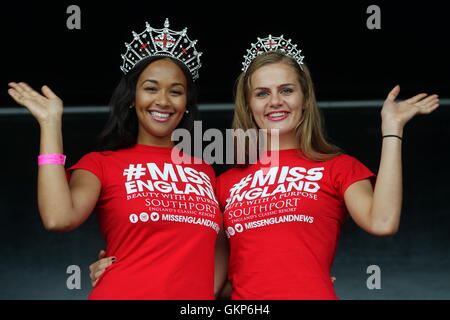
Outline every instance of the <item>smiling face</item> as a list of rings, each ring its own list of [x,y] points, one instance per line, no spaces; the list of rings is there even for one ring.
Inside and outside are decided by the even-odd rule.
[[[187,81],[183,72],[174,62],[169,59],[160,59],[148,65],[140,75],[136,83],[135,100],[135,108],[137,116],[139,122],[137,143],[159,146],[173,146],[171,139],[171,135],[182,119],[186,110],[187,96]]]
[[[289,147],[297,147],[298,143],[296,136],[296,129],[302,117],[303,100],[303,93],[295,70],[290,66],[282,62],[278,62],[263,66],[254,72],[251,78],[250,90],[248,94],[248,102],[253,115],[254,120],[260,129],[278,129],[280,137],[280,146],[285,145]]]

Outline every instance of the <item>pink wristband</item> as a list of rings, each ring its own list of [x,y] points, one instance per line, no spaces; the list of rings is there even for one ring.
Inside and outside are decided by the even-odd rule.
[[[38,156],[38,165],[51,164],[60,164],[64,165],[65,164],[66,156],[62,154],[44,154]]]

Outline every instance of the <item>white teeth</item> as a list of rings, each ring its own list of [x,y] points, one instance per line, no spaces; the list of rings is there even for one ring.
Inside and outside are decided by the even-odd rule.
[[[156,111],[152,111],[149,113],[153,116],[159,117],[162,118],[167,118],[171,115],[168,113],[161,113]]]
[[[271,117],[275,117],[282,116],[288,114],[287,112],[278,112],[276,113],[272,113],[268,115]]]

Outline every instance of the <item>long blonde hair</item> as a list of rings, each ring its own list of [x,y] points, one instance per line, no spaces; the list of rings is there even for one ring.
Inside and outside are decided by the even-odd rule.
[[[251,78],[255,71],[264,66],[278,62],[282,62],[293,68],[297,74],[298,78],[304,97],[303,106],[304,108],[301,119],[296,127],[296,135],[299,140],[301,150],[307,159],[315,161],[326,161],[344,153],[340,148],[328,142],[325,137],[322,117],[316,101],[313,84],[308,67],[304,64],[302,65],[303,71],[294,59],[281,52],[272,51],[257,56],[250,64],[246,72],[242,72],[236,81],[235,90],[235,105],[234,116],[232,125],[233,129],[241,129],[245,131],[249,129],[259,129],[253,117],[251,109],[248,102],[251,88]]]

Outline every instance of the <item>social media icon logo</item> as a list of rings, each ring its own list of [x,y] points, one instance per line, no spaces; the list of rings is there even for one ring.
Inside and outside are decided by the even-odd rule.
[[[139,220],[137,215],[136,214],[132,214],[129,216],[129,220],[133,223],[137,223],[138,221]]]
[[[156,212],[152,212],[150,216],[151,220],[155,222],[159,220],[160,217],[158,213]]]
[[[149,220],[149,216],[146,212],[142,212],[140,215],[140,220],[143,222],[147,222]]]

